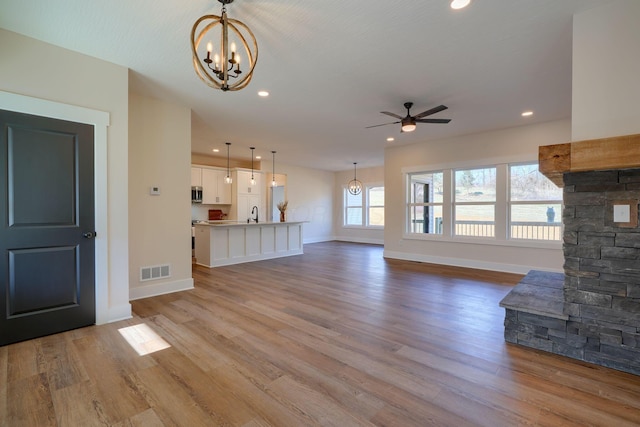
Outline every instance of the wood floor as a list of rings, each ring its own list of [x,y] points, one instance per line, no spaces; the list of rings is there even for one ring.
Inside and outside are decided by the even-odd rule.
[[[214,269],[194,267],[195,290],[132,302],[135,318],[113,324],[89,327],[0,348],[0,426],[315,426],[521,426],[640,426],[640,377],[505,343],[503,339],[504,310],[497,305],[521,276],[448,268],[382,258],[382,247],[330,242],[305,245],[305,255]],[[118,329],[143,324],[155,332],[171,347],[141,356],[124,340]],[[137,328],[133,337],[145,342]],[[152,349],[156,342],[148,341],[145,348]]]

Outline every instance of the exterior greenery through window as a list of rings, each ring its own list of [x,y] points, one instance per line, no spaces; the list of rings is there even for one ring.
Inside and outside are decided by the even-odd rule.
[[[560,240],[562,231],[562,190],[556,186],[539,172],[537,164],[522,164],[518,165],[510,165],[510,210],[509,214],[510,222],[509,230],[511,238],[516,239]]]
[[[457,237],[486,238],[501,240],[532,240],[557,241],[561,240],[562,191],[539,172],[537,163],[521,164],[501,164],[485,167],[412,172],[407,174],[407,219],[406,230],[409,235],[432,235],[453,238]]]
[[[356,195],[351,194],[345,187],[344,191],[344,226],[375,227],[384,227],[384,186],[370,185],[372,186],[366,186],[360,194]]]
[[[455,221],[454,234],[462,236],[472,236],[495,237],[496,184],[496,167],[490,168],[456,170],[454,177],[455,181],[454,212]]]

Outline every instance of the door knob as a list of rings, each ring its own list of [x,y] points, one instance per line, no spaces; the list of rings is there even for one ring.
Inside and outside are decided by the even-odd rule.
[[[98,234],[95,232],[85,232],[84,234],[83,232],[83,237],[87,239],[91,239],[95,237]]]

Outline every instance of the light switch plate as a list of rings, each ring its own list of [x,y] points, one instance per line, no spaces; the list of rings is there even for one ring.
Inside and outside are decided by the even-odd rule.
[[[613,204],[613,221],[617,223],[626,223],[630,222],[630,206],[627,204],[623,205]]]
[[[150,195],[160,195],[160,188],[158,187],[153,186],[151,187],[150,188]]]
[[[640,200],[636,199],[615,199],[613,200],[606,200],[605,205],[605,225],[609,227],[620,228],[638,228],[638,207],[640,203]]]

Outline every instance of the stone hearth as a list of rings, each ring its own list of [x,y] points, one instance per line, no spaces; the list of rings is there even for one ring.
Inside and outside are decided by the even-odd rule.
[[[564,274],[532,271],[501,301],[500,305],[505,308],[505,341],[535,348],[640,375],[640,229],[638,225],[638,206],[640,199],[640,136],[635,136],[589,141],[540,148],[540,170],[558,184],[561,176],[564,189]],[[623,206],[630,214],[629,220],[614,219],[614,206]]]

